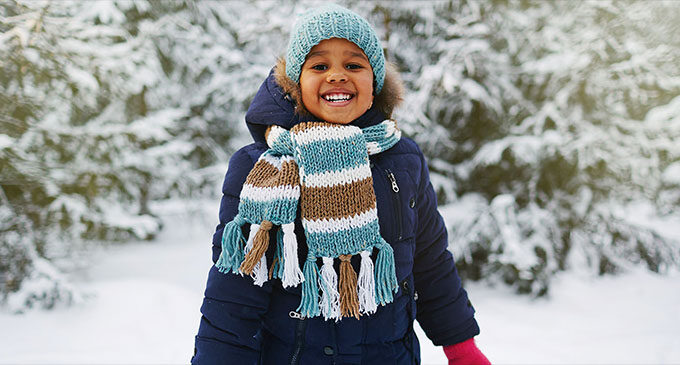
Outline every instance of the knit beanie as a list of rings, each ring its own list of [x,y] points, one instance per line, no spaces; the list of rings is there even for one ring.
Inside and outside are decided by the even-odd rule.
[[[382,90],[385,74],[385,60],[382,47],[377,35],[368,22],[359,15],[338,5],[330,4],[308,10],[299,17],[292,30],[286,56],[286,75],[297,83],[305,60],[312,47],[324,40],[332,38],[340,38],[348,40],[356,44],[366,55],[372,68],[376,85],[375,93],[378,94]]]

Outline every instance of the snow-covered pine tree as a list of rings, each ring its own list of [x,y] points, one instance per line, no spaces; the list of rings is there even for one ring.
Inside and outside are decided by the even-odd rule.
[[[244,115],[250,101],[274,64],[276,57],[282,54],[289,24],[288,20],[292,9],[291,4],[270,2],[196,2],[186,1],[158,15],[153,36],[163,68],[168,77],[168,86],[154,90],[156,98],[172,101],[177,106],[188,111],[187,119],[182,125],[182,130],[177,132],[182,139],[191,141],[195,148],[188,158],[197,167],[211,167],[207,173],[216,174],[218,179],[205,188],[212,190],[220,183],[229,154],[249,141],[244,122]]]
[[[153,202],[170,198],[215,196],[229,154],[247,140],[243,117],[249,101],[285,47],[284,40],[296,4],[279,5],[269,2],[230,2],[156,1],[38,2],[12,1],[0,5],[2,68],[2,130],[0,135],[1,185],[3,194],[0,257],[0,299],[15,310],[32,306],[50,307],[59,302],[69,302],[74,294],[58,270],[75,265],[90,242],[153,238],[161,226],[153,215]]]
[[[409,96],[400,118],[411,122],[409,130],[429,154],[440,196],[450,204],[443,208],[450,227],[451,246],[463,276],[474,279],[502,280],[523,292],[546,293],[551,276],[557,271],[585,267],[599,273],[613,272],[632,263],[644,262],[650,270],[659,271],[680,264],[680,247],[673,238],[645,223],[658,219],[658,197],[671,195],[677,151],[667,141],[677,137],[677,128],[669,126],[672,99],[679,94],[677,57],[680,48],[663,37],[674,24],[657,16],[679,10],[673,3],[561,2],[468,2],[447,1],[407,7],[385,7],[389,16],[390,48],[405,72]],[[629,210],[646,205],[648,216],[632,215]],[[660,190],[664,168],[666,185]]]
[[[0,157],[3,161],[1,186],[6,198],[2,204],[0,263],[3,275],[0,286],[1,299],[14,310],[32,306],[50,307],[59,302],[69,302],[74,293],[59,273],[87,257],[83,252],[91,242],[152,238],[161,227],[153,214],[153,203],[164,199],[213,196],[217,193],[229,154],[249,140],[243,120],[247,105],[278,56],[282,55],[292,14],[303,10],[299,4],[289,3],[282,6],[271,2],[118,1],[78,2],[36,2],[14,1],[2,4],[0,48],[4,57],[2,64],[2,133],[0,137]],[[42,278],[41,285],[34,285],[36,275]]]
[[[152,238],[160,230],[160,221],[151,214],[148,203],[175,183],[182,170],[191,169],[182,154],[189,147],[184,141],[172,139],[171,131],[183,115],[181,110],[161,108],[149,101],[147,93],[159,86],[164,76],[153,45],[143,30],[149,25],[135,16],[146,9],[145,3],[123,2],[51,2],[11,1],[0,4],[0,54],[0,88],[2,127],[0,138],[2,221],[0,225],[0,299],[15,310],[33,306],[48,307],[73,300],[73,293],[58,272],[79,263],[84,248],[91,242]]]
[[[418,141],[427,155],[450,231],[451,245],[463,276],[474,279],[502,280],[524,292],[544,293],[554,272],[583,265],[604,273],[640,260],[658,272],[678,261],[678,245],[649,224],[657,214],[677,215],[680,156],[673,142],[678,130],[678,40],[667,35],[677,33],[678,6],[671,2],[637,3],[585,2],[574,5],[566,2],[445,1],[344,3],[371,20],[383,36],[390,60],[400,66],[408,92],[405,105],[397,114],[401,127]],[[315,3],[154,1],[40,2],[14,0],[0,4],[0,188],[0,296],[16,304],[49,306],[72,298],[72,290],[54,267],[68,267],[91,240],[120,240],[152,237],[161,228],[152,214],[154,200],[216,193],[229,154],[248,140],[242,120],[250,99],[278,56],[284,53],[292,18]],[[650,214],[632,216],[621,213],[627,206]]]

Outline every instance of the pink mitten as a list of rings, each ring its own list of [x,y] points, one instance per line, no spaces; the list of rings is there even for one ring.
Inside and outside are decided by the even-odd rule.
[[[449,361],[449,365],[491,365],[490,361],[486,357],[477,347],[473,338],[472,338],[460,343],[447,346],[444,347],[444,351]]]

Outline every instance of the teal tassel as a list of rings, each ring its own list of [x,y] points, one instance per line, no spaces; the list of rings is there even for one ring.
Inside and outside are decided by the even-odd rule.
[[[398,292],[398,286],[395,272],[393,248],[388,243],[381,239],[382,243],[375,246],[379,250],[375,266],[375,280],[376,302],[384,305],[393,301],[393,292]]]
[[[220,272],[225,273],[231,272],[236,274],[239,273],[239,268],[244,258],[244,246],[246,241],[242,231],[242,227],[245,222],[238,214],[232,221],[227,223],[224,228],[222,238],[222,251],[218,260],[216,266]]]
[[[318,268],[316,262],[316,258],[312,256],[308,256],[303,268],[304,280],[302,284],[302,299],[300,304],[296,311],[305,317],[315,317],[320,314],[319,301],[318,274]]]
[[[281,279],[283,276],[283,271],[284,267],[283,262],[283,231],[280,227],[277,233],[277,244],[275,254],[275,260],[273,270],[272,278],[276,278]]]

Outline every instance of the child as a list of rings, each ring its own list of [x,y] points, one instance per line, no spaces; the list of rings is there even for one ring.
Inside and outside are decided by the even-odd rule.
[[[223,187],[219,224],[213,239],[213,266],[210,270],[192,364],[365,364],[415,364],[420,362],[419,344],[412,328],[416,318],[430,339],[443,347],[450,364],[489,364],[472,339],[479,331],[472,307],[458,277],[451,254],[446,249],[448,242],[444,223],[437,211],[435,193],[430,183],[426,162],[416,143],[402,136],[394,121],[388,119],[401,99],[402,89],[397,73],[385,61],[379,39],[365,19],[335,4],[309,10],[298,19],[291,34],[285,61],[281,59],[259,90],[246,115],[246,122],[255,141],[232,155]]]

